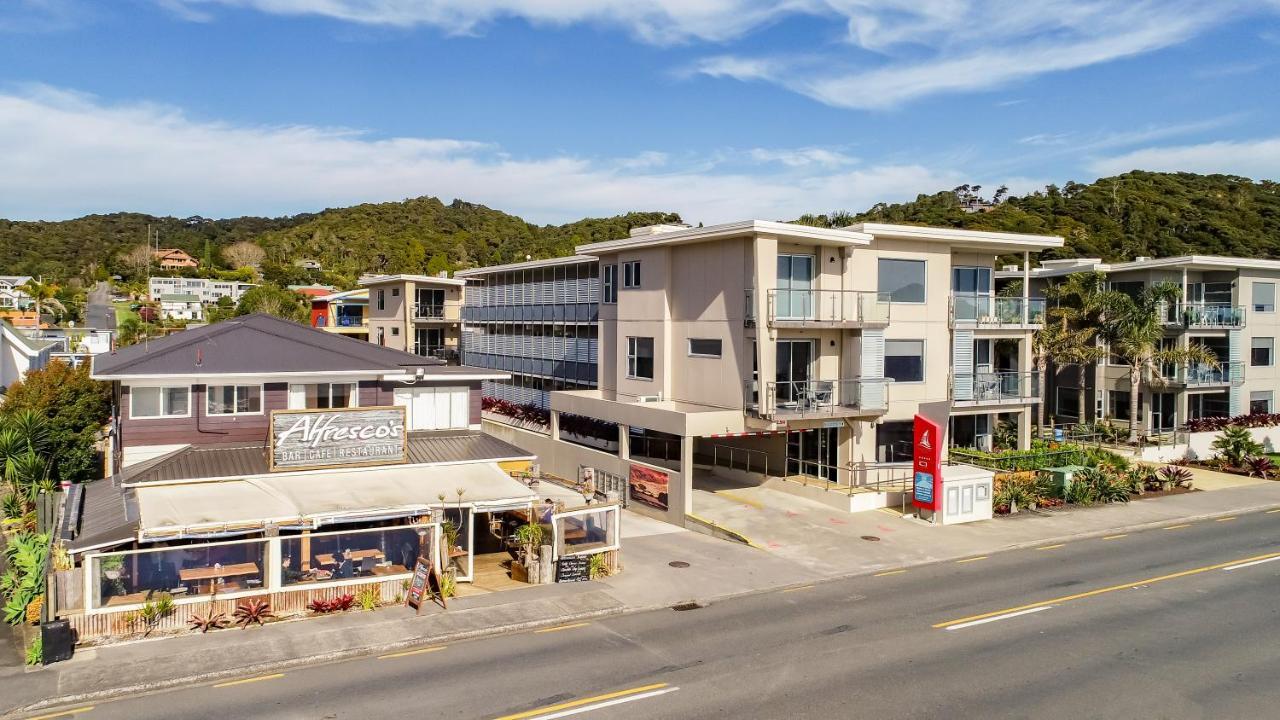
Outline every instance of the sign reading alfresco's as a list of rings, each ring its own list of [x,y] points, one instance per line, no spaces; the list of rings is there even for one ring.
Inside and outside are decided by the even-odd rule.
[[[407,461],[405,407],[376,407],[371,408],[314,410],[276,410],[271,413],[271,471],[294,470],[311,468],[403,463]]]

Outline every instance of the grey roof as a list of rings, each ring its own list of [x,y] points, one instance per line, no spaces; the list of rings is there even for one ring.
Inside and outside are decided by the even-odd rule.
[[[119,476],[120,482],[130,484],[264,475],[269,472],[266,446],[263,442],[219,445],[188,446],[128,468]],[[460,462],[480,462],[534,457],[532,453],[490,435],[474,431],[410,433],[407,440],[409,463],[416,464]]]
[[[29,355],[35,355],[47,348],[56,344],[55,341],[30,337],[24,332],[16,328],[6,320],[0,319],[0,327],[17,343],[23,346],[27,350]]]
[[[456,368],[444,368],[443,361],[385,347],[366,341],[324,331],[264,314],[254,314],[229,319],[210,325],[182,331],[163,338],[118,349],[93,357],[93,377],[100,379],[125,379],[138,376],[213,375],[234,373],[264,375],[283,373],[319,373],[349,371],[402,372],[423,368],[428,376],[459,374]],[[505,377],[506,373],[466,368],[463,374]]]
[[[118,478],[108,478],[83,484],[81,493],[69,493],[66,500],[70,503],[81,497],[79,508],[71,507],[66,508],[68,515],[75,513],[79,518],[73,529],[74,539],[67,543],[68,550],[74,552],[99,547],[106,547],[124,544],[136,538],[139,524],[139,515],[132,491],[121,487]]]

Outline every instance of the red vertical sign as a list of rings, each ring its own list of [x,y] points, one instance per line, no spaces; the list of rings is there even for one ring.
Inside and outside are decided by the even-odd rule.
[[[939,510],[941,483],[941,452],[942,434],[940,426],[935,422],[918,414],[914,416],[913,433],[913,505],[918,508],[934,511]]]

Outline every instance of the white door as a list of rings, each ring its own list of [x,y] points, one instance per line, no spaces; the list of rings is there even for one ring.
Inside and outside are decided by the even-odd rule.
[[[394,390],[394,404],[406,407],[407,422],[409,430],[466,429],[469,425],[469,390],[465,387],[401,387]]]

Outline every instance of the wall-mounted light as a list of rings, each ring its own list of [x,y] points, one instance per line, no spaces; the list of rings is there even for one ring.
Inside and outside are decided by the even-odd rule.
[[[836,345],[836,341],[833,339],[829,341],[830,345],[830,347],[835,347]]]

